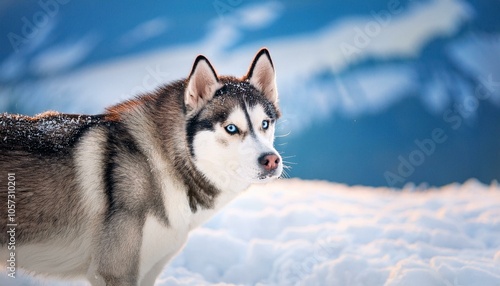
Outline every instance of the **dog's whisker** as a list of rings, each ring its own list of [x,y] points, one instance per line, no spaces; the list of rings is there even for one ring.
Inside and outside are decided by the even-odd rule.
[[[292,131],[289,131],[284,134],[281,134],[275,135],[275,137],[280,138],[286,137],[290,135],[291,135]]]

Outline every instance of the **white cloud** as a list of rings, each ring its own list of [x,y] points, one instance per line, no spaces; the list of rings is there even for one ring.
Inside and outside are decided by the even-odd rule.
[[[56,26],[56,22],[53,18],[49,18],[46,25],[37,28],[32,36],[28,37],[24,37],[24,35],[17,35],[26,39],[24,41],[18,44],[17,42],[11,43],[12,53],[2,62],[0,62],[0,80],[7,82],[16,80],[25,75],[28,68],[27,57],[39,50],[42,45],[45,44],[52,34]]]
[[[48,74],[57,73],[65,70],[82,61],[92,50],[98,42],[97,36],[93,35],[87,35],[81,39],[57,45],[41,53],[34,58],[30,65],[31,70],[36,74],[44,76]]]
[[[348,18],[339,22],[335,22],[318,32],[289,38],[279,38],[263,43],[255,43],[241,51],[246,53],[260,46],[267,46],[271,48],[277,66],[282,68],[281,76],[286,78],[287,82],[292,82],[313,76],[322,71],[327,70],[334,72],[340,72],[348,66],[368,57],[379,58],[411,58],[417,56],[421,50],[430,40],[455,33],[462,24],[470,18],[469,7],[461,1],[446,0],[442,1],[430,1],[425,4],[410,6],[409,10],[391,16],[386,25],[378,24],[373,16],[362,18]],[[355,47],[357,52],[353,54],[345,54],[341,48],[344,43]],[[367,38],[367,43],[357,44],[357,33],[360,29]],[[373,23],[380,26],[379,32],[370,34],[368,31]]]
[[[489,100],[500,105],[500,34],[488,35],[469,35],[452,43],[449,47],[451,58],[457,66],[470,76],[482,84],[486,89],[481,91],[479,95],[476,90],[473,90],[475,96],[482,96],[485,92],[489,92],[490,96]]]
[[[251,29],[259,29],[267,27],[275,21],[279,16],[282,9],[282,5],[278,2],[269,2],[263,4],[247,7],[240,10],[235,13],[235,18],[239,24],[243,27]]]
[[[293,104],[286,104],[287,99],[283,100],[288,120],[295,130],[308,126],[314,120],[326,118],[332,114],[341,114],[347,116],[357,116],[363,113],[378,113],[404,97],[409,95],[418,88],[417,84],[418,76],[416,72],[412,67],[405,64],[391,64],[354,71],[342,77],[338,76],[326,82],[317,83],[313,81],[304,83],[306,87],[282,85],[280,89],[282,94],[307,94],[307,97],[293,98]]]
[[[8,81],[16,79],[22,75],[26,66],[26,61],[22,55],[17,53],[13,53],[4,60],[0,65],[0,79],[4,81]]]
[[[120,40],[121,44],[127,46],[131,46],[159,36],[166,32],[169,26],[168,21],[163,18],[156,18],[140,24],[134,28],[123,35]]]

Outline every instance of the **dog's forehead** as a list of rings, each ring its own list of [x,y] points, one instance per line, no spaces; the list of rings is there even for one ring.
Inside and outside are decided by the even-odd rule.
[[[253,87],[248,84],[242,83],[239,86],[237,83],[225,82],[221,88],[217,90],[214,96],[207,104],[202,111],[202,117],[214,119],[218,117],[216,120],[225,120],[225,118],[219,118],[222,117],[227,117],[229,113],[240,107],[244,106],[246,104],[246,99],[256,96],[256,91]]]
[[[215,113],[228,113],[234,110],[238,107],[245,109],[253,108],[259,106],[263,109],[268,117],[272,119],[276,119],[280,116],[276,106],[272,103],[259,91],[252,85],[249,82],[231,78],[225,78],[222,80],[223,86],[217,90],[207,109],[210,111],[212,118]]]
[[[261,93],[253,86],[249,83],[250,82],[231,79],[222,80],[223,86],[217,90],[214,96],[214,99],[221,98],[223,99],[228,98],[234,98],[241,102],[247,102],[251,104],[253,102],[261,97],[262,97]]]
[[[207,104],[201,112],[201,117],[208,119],[215,122],[220,122],[225,121],[231,112],[240,108],[241,106],[241,102],[238,98],[234,97],[222,96],[218,96],[220,97],[215,97],[209,102]]]

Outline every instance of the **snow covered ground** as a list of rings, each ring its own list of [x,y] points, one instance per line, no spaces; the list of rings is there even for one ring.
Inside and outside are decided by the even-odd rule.
[[[202,227],[192,232],[185,248],[165,270],[156,285],[392,285],[416,286],[448,285],[454,286],[479,285],[500,285],[500,187],[495,184],[487,186],[471,179],[463,185],[454,184],[439,188],[423,189],[408,187],[401,191],[379,188],[340,185],[331,183],[304,181],[292,179],[254,187],[237,199]],[[0,285],[55,285],[53,281],[34,280],[24,277],[15,281],[0,277]]]

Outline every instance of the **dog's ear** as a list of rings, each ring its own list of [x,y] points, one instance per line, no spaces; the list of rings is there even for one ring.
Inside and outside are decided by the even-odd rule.
[[[275,76],[275,72],[274,68],[269,52],[266,48],[262,48],[256,55],[252,63],[246,76],[246,79],[256,88],[260,91],[273,103],[277,103],[278,99],[278,95]]]
[[[216,91],[222,86],[214,69],[206,57],[199,55],[194,62],[193,67],[187,81],[184,98],[188,112],[198,111],[210,100],[212,99]]]

